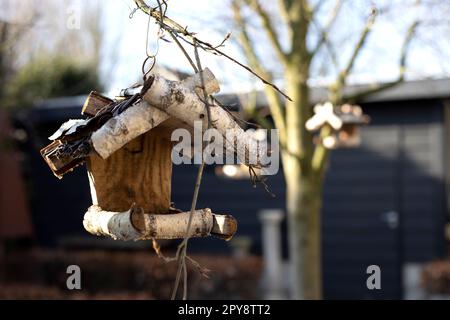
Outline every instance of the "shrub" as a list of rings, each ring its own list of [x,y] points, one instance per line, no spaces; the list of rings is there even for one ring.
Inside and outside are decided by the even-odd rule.
[[[80,62],[73,59],[62,56],[47,56],[49,55],[36,58],[32,60],[17,71],[17,72],[6,85],[4,104],[8,107],[28,107],[35,103],[48,98],[86,94],[93,90],[102,90],[99,80],[97,67],[85,62]]]

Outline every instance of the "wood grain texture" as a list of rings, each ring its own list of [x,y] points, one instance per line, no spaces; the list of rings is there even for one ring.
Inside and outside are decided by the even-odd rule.
[[[112,103],[114,101],[102,95],[95,91],[91,91],[82,108],[81,114],[86,115],[91,117],[95,116],[98,112],[99,111],[107,105]]]
[[[162,214],[169,212],[171,189],[171,177],[172,171],[171,150],[170,133],[162,127],[152,130],[132,140],[105,160],[97,155],[91,155],[87,162],[93,204],[100,206],[103,210],[112,211],[128,211],[133,204],[144,209],[145,213]]]

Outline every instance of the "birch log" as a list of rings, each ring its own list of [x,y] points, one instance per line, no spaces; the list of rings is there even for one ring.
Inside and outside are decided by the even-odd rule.
[[[169,118],[168,114],[156,108],[152,108],[146,101],[140,101],[123,112],[107,121],[103,126],[92,134],[91,138],[92,144],[96,152],[104,159],[108,158],[113,153],[138,136],[152,129]]]
[[[145,214],[140,208],[133,208],[124,212],[111,212],[102,210],[99,206],[92,205],[85,214],[83,223],[84,227],[89,233],[99,236],[107,236],[117,240],[144,240],[153,238],[158,239],[180,239],[185,238],[190,212],[186,212],[171,214]],[[237,229],[237,222],[232,216],[226,215],[218,215],[211,213],[211,209],[201,209],[194,212],[190,230],[189,237],[203,237],[211,235],[215,235],[227,240],[231,239]]]
[[[93,147],[100,156],[104,159],[108,158],[110,155],[138,136],[152,129],[169,118],[168,114],[162,110],[154,107],[145,101],[141,101],[127,109],[122,113],[106,122],[100,129],[93,133],[91,138]],[[199,75],[197,74],[187,78],[181,82],[167,80],[159,76],[155,76],[156,83],[154,82],[151,87],[156,86],[152,91],[154,100],[163,105],[174,104],[178,106],[179,110],[189,111],[189,105],[192,103],[201,103],[196,93],[202,85],[202,81]],[[205,86],[207,94],[212,94],[219,91],[219,84],[211,72],[204,75]],[[182,87],[185,91],[174,90]],[[160,85],[167,84],[170,88]]]
[[[210,70],[206,68],[201,74],[197,74],[181,82],[169,81],[157,75],[155,77],[152,85],[146,92],[142,98],[148,103],[194,127],[194,121],[202,121],[203,125],[203,130],[207,130],[207,113],[205,104],[199,97],[203,97],[203,93],[201,87],[201,78],[202,76],[207,94],[219,92],[219,86],[214,76]],[[212,126],[224,137],[226,149],[237,154],[238,159],[245,164],[251,164],[262,167],[261,158],[267,150],[266,144],[261,145],[257,140],[253,138],[252,133],[244,131],[226,110],[219,106],[214,106],[210,108]]]

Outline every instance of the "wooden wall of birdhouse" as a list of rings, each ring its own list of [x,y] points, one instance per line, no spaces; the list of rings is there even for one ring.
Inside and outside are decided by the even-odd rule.
[[[171,156],[172,144],[170,140],[171,133],[166,127],[161,126],[141,135],[128,143],[122,148],[115,152],[106,160],[97,155],[91,155],[87,161],[87,166],[93,204],[100,206],[103,210],[119,212],[128,210],[133,204],[143,209],[145,213],[159,214],[168,213],[170,205],[172,165]]]

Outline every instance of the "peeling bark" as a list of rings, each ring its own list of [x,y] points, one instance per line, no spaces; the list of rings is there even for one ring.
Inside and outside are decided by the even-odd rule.
[[[86,230],[90,233],[97,236],[108,236],[116,240],[137,240],[141,238],[141,233],[132,224],[131,218],[132,210],[120,213],[107,211],[103,211],[99,206],[91,206],[85,214],[84,216],[83,225]]]
[[[147,91],[142,98],[151,105],[156,107],[170,115],[177,118],[193,127],[195,121],[203,121],[203,131],[208,128],[207,112],[205,103],[199,97],[201,93],[201,77],[199,73],[181,82],[169,81],[159,76],[155,76],[152,86]],[[211,122],[212,126],[224,137],[226,142],[225,146],[227,150],[237,154],[238,159],[245,164],[253,164],[260,167],[264,166],[261,162],[262,155],[267,152],[267,148],[262,148],[258,141],[252,137],[252,133],[244,131],[228,112],[221,107],[217,106],[210,107]],[[219,86],[213,74],[209,69],[205,69],[202,73],[204,80],[206,90],[208,94],[219,92]],[[233,137],[232,140],[227,139],[227,135]]]
[[[138,136],[152,129],[169,118],[168,114],[156,108],[152,108],[146,101],[140,101],[115,117],[109,120],[99,129],[92,134],[91,138],[92,144],[96,152],[104,159],[108,158],[113,153]]]
[[[92,205],[85,214],[83,224],[86,230],[90,233],[99,236],[107,236],[117,240],[129,240],[166,239],[180,239],[185,238],[190,212],[185,212],[173,214],[146,214],[139,208],[133,207],[129,210],[124,212],[115,212],[105,211],[98,206]],[[218,215],[211,213],[211,209],[202,209],[194,211],[190,231],[188,237],[203,237],[211,235],[215,235],[228,240],[232,238],[237,228],[236,220],[232,216],[226,215]]]
[[[113,153],[138,136],[152,129],[170,117],[163,109],[154,108],[152,103],[148,103],[145,101],[141,101],[127,109],[122,113],[109,120],[100,129],[93,133],[91,138],[94,149],[103,159],[107,158]],[[167,80],[157,75],[150,88],[147,92],[152,92],[152,101],[156,101],[158,105],[175,105],[181,111],[186,112],[191,103],[199,103],[204,108],[203,102],[198,98],[197,94],[201,92],[201,80],[200,75],[196,74],[180,82]],[[213,74],[210,72],[204,75],[205,88],[207,93],[211,94],[219,91],[219,85]]]

